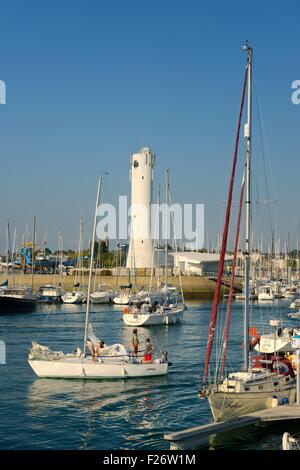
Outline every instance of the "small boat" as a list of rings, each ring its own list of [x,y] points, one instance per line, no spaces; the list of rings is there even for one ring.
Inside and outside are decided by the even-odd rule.
[[[14,286],[12,287],[4,287],[0,288],[0,313],[13,312],[33,311],[36,307],[37,297],[33,292],[31,287],[20,287]]]
[[[238,293],[234,295],[235,300],[240,300],[244,301],[245,299],[245,294],[243,293]],[[255,292],[254,290],[249,293],[249,300],[258,300],[258,296]]]
[[[90,295],[90,299],[93,304],[106,304],[111,303],[113,298],[115,297],[116,293],[112,291],[108,285],[100,284],[97,290],[96,290]]]
[[[128,294],[125,292],[121,292],[121,293],[113,298],[113,303],[117,305],[128,305],[130,302],[132,296],[130,295],[132,294]]]
[[[61,296],[63,303],[68,304],[81,304],[85,302],[86,300],[86,296],[84,292],[77,291],[73,291],[71,292],[67,292]]]
[[[261,301],[273,301],[275,297],[271,286],[267,285],[265,286],[263,286],[259,287],[258,292],[258,300]]]
[[[107,292],[103,291],[96,291],[92,293],[90,297],[92,303],[95,304],[106,304],[111,303],[111,297]]]
[[[179,324],[182,320],[185,308],[185,304],[171,304],[164,306],[160,306],[153,312],[148,308],[151,308],[151,304],[143,303],[139,308],[137,305],[130,309],[125,307],[123,314],[123,318],[124,322],[127,326],[143,326],[166,325]]]
[[[64,291],[62,290],[61,286],[46,285],[45,286],[41,286],[38,292],[38,301],[44,303],[50,304],[61,303],[62,301],[62,295],[64,295]]]

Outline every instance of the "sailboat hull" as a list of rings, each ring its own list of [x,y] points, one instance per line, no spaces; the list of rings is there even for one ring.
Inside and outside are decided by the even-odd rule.
[[[213,416],[215,422],[222,421],[229,419],[235,418],[275,406],[273,398],[281,399],[286,398],[290,404],[296,401],[296,388],[294,387],[288,389],[277,391],[272,394],[270,392],[240,393],[233,393],[215,392],[208,396],[209,403]]]
[[[99,295],[91,294],[90,299],[93,304],[107,304],[111,303],[111,297],[107,295]]]
[[[12,313],[28,311],[34,311],[36,307],[36,299],[28,299],[18,298],[6,296],[0,296],[0,313]]]
[[[151,363],[147,364],[137,363],[121,363],[119,360],[113,361],[107,364],[98,362],[94,363],[90,360],[84,361],[81,359],[64,359],[62,360],[53,361],[37,360],[29,360],[28,362],[38,377],[49,378],[85,379],[106,379],[110,378],[115,379],[122,379],[166,375],[168,371],[168,363]]]
[[[168,325],[177,324],[181,322],[183,317],[184,307],[178,307],[171,311],[160,314],[158,313],[150,314],[144,314],[124,313],[123,316],[124,323],[129,326],[147,326],[164,325]]]
[[[76,292],[72,293],[67,293],[62,296],[62,299],[63,303],[68,304],[81,304],[84,302],[85,298],[85,297],[82,293]]]

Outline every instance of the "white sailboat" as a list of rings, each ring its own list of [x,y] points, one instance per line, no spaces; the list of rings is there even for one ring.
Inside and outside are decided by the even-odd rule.
[[[275,295],[274,294],[271,286],[267,285],[263,286],[260,286],[258,290],[258,301],[272,301],[275,299]]]
[[[136,306],[130,309],[124,309],[123,316],[124,323],[128,326],[144,326],[165,325],[169,325],[181,323],[185,306],[182,304],[177,305],[175,304],[171,304],[167,306],[159,306],[156,311],[152,312],[150,309],[152,308],[151,304],[143,303],[140,309]]]
[[[247,62],[237,138],[236,147],[229,193],[222,248],[223,255],[225,255],[230,213],[231,202],[237,152],[239,132],[246,86],[248,81],[248,109],[247,122],[245,126],[246,150],[246,192],[245,203],[246,207],[245,254],[245,280],[244,327],[243,356],[244,362],[242,370],[230,373],[224,379],[223,358],[225,361],[227,349],[228,331],[224,337],[221,375],[216,371],[215,382],[211,385],[207,385],[206,381],[208,372],[216,322],[219,297],[215,295],[209,332],[207,353],[202,387],[199,392],[201,398],[207,397],[215,421],[222,421],[271,407],[282,402],[286,403],[295,402],[296,392],[295,375],[291,363],[288,359],[277,354],[265,355],[256,355],[251,360],[249,352],[249,319],[250,315],[249,304],[250,248],[250,230],[251,212],[250,177],[251,145],[251,119],[252,97],[252,70],[253,50],[247,43],[244,47],[247,53]]]
[[[74,290],[65,292],[62,298],[63,303],[68,304],[81,304],[86,302],[86,293],[82,287],[84,276],[82,275],[83,267],[82,259],[83,243],[83,220],[80,216],[80,228],[79,243],[77,255],[76,272],[74,286]]]
[[[104,349],[100,355],[94,356],[86,354],[88,343],[88,339],[93,343],[94,339],[89,330],[89,312],[91,287],[93,264],[97,211],[100,199],[102,183],[102,178],[100,178],[98,186],[94,219],[90,266],[89,275],[88,294],[86,308],[84,339],[83,353],[78,347],[76,353],[70,354],[52,351],[49,348],[33,343],[29,355],[28,361],[37,376],[48,378],[97,379],[108,378],[123,379],[141,377],[148,377],[164,375],[168,374],[168,361],[166,353],[162,353],[162,356],[149,362],[144,362],[127,351],[125,347],[120,344],[116,344]]]
[[[127,305],[129,304],[132,297],[132,294],[129,293],[125,291],[121,291],[120,293],[113,297],[113,303],[117,305]]]
[[[112,299],[115,294],[106,286],[104,286],[100,284],[98,287],[98,289],[93,292],[90,296],[91,302],[94,304],[106,304],[111,303]]]
[[[45,285],[40,287],[38,293],[38,301],[42,303],[51,304],[61,303],[62,301],[62,296],[64,295],[64,291],[61,286],[59,286],[48,284],[50,285]]]
[[[75,291],[69,291],[65,293],[62,297],[62,299],[63,303],[68,304],[80,304],[86,301],[86,297],[84,293],[84,292],[77,291],[73,290]]]
[[[168,241],[166,238],[165,255],[165,282],[162,286],[158,276],[157,283],[157,289],[153,291],[152,287],[153,267],[154,263],[155,247],[153,247],[152,268],[150,283],[150,293],[142,300],[129,307],[124,309],[123,314],[123,321],[128,326],[136,326],[174,325],[181,323],[183,318],[185,307],[181,282],[181,275],[179,274],[181,293],[177,292],[177,288],[167,284],[168,254]],[[169,168],[166,174],[166,207],[170,202]],[[158,190],[158,208],[160,205],[160,194]],[[157,213],[157,227],[159,224],[159,210]],[[176,238],[174,235],[174,240],[176,244]]]

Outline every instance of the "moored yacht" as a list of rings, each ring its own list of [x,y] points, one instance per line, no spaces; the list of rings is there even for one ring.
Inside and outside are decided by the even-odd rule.
[[[264,285],[266,286],[260,286],[258,290],[258,300],[261,301],[273,301],[275,297],[274,294],[272,287],[268,285]]]
[[[68,304],[80,304],[85,302],[86,300],[86,294],[82,291],[71,291],[64,293],[61,297],[63,303]]]
[[[62,301],[62,295],[64,295],[64,292],[61,286],[47,285],[40,287],[38,293],[38,301],[44,303],[52,304],[57,303],[61,303]]]
[[[12,312],[16,312],[31,311],[35,309],[37,298],[33,292],[31,287],[14,286],[12,287],[4,287],[0,288],[0,313]]]
[[[275,354],[251,355],[252,349],[249,344],[250,328],[250,312],[249,303],[250,275],[251,207],[250,178],[251,147],[252,143],[251,129],[252,91],[252,71],[253,49],[246,43],[244,49],[247,53],[247,60],[239,118],[235,152],[232,166],[231,181],[228,194],[227,209],[222,240],[222,245],[218,275],[210,322],[204,372],[199,394],[201,398],[207,397],[214,420],[221,421],[234,418],[281,404],[294,402],[296,397],[296,387],[295,374],[290,359],[275,350]],[[224,366],[226,361],[230,319],[230,301],[227,309],[220,365],[216,366],[215,378],[213,384],[207,384],[207,380],[217,319],[221,283],[225,257],[234,181],[238,150],[239,136],[247,83],[248,87],[247,99],[248,103],[247,121],[245,127],[246,150],[245,181],[245,213],[246,219],[244,260],[245,264],[244,287],[245,296],[244,311],[243,364],[242,370],[226,374]],[[230,295],[232,296],[234,281],[234,270],[237,251],[242,207],[244,199],[244,178],[240,193],[239,211],[235,241],[234,258],[230,288]],[[272,291],[269,286],[262,286],[270,290],[265,293],[269,296],[268,300],[274,300],[271,297]],[[275,321],[271,325],[277,328],[279,322]]]
[[[90,295],[90,299],[93,304],[107,304],[112,302],[112,300],[116,295],[116,293],[112,291],[110,286],[104,284],[100,284],[96,290]]]
[[[123,312],[123,319],[125,324],[129,326],[143,326],[166,325],[179,324],[182,320],[185,307],[183,303],[162,305],[157,305],[156,309],[153,312],[153,306],[150,304],[145,302],[140,305],[136,304],[130,308],[125,308]]]

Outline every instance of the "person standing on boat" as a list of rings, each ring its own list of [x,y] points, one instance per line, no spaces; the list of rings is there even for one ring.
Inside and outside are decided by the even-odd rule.
[[[149,337],[146,340],[146,344],[144,356],[144,362],[150,362],[152,361],[152,357],[154,352],[154,347],[151,342]]]
[[[140,342],[139,341],[138,335],[137,333],[137,329],[133,329],[132,343],[132,347],[133,355],[136,356],[137,356]]]

